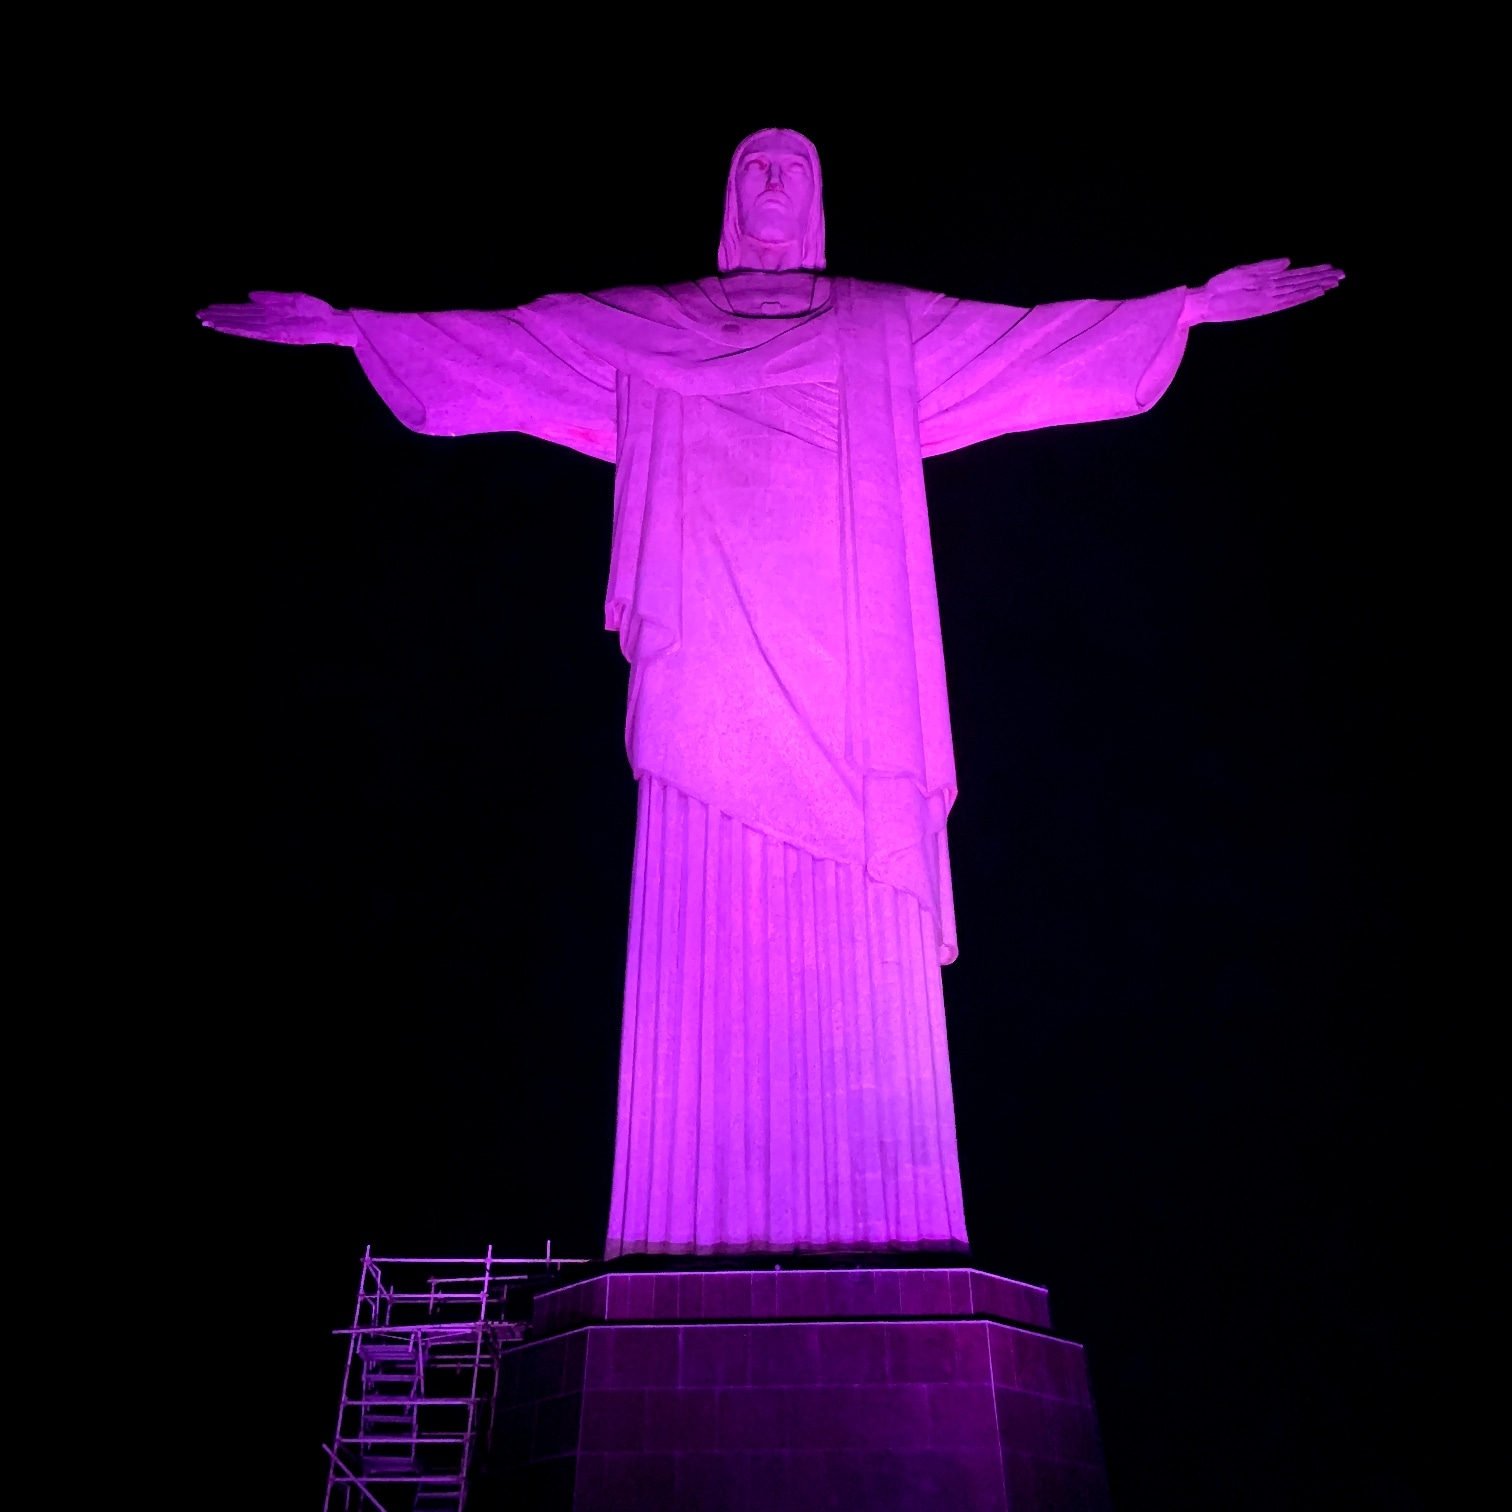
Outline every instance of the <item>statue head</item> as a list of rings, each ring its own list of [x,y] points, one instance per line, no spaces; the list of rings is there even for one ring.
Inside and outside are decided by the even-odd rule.
[[[727,186],[724,222],[717,261],[721,273],[741,268],[775,270],[800,268],[817,270],[825,268],[825,236],[820,165],[816,149],[806,137],[796,131],[772,128],[755,132],[740,143],[733,156]]]

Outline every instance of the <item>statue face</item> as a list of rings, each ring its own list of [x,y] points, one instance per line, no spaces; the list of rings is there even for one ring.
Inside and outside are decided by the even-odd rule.
[[[740,229],[744,236],[761,243],[800,243],[813,199],[815,189],[809,158],[801,143],[780,130],[759,136],[744,152],[735,175]]]

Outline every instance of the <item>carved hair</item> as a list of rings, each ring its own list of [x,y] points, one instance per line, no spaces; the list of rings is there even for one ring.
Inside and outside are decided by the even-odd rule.
[[[808,158],[812,177],[813,195],[802,239],[800,265],[804,269],[821,270],[825,268],[825,229],[819,156],[812,142],[800,133],[786,128],[765,128],[747,136],[735,149],[727,182],[724,221],[718,255],[719,272],[727,272],[740,267],[738,207],[736,175],[743,156],[754,141],[777,130],[800,143]]]

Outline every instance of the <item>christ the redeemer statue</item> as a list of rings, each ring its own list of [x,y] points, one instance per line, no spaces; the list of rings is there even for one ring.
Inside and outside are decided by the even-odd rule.
[[[685,284],[549,296],[512,311],[415,314],[338,310],[308,295],[265,294],[200,312],[215,330],[288,344],[346,344],[401,423],[429,436],[520,430],[615,464],[613,547],[605,616],[631,666],[625,745],[639,788],[608,1256],[966,1249],[940,970],[957,952],[945,824],[957,791],[921,459],[1013,431],[1138,415],[1172,382],[1192,324],[1257,317],[1322,295],[1343,277],[1336,269],[1261,262],[1143,299],[1007,307],[826,275],[819,157],[800,133],[767,129],[741,143],[731,165],[716,276]]]

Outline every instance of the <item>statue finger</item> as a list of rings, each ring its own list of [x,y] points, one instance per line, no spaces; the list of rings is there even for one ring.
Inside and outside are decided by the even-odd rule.
[[[255,330],[279,329],[298,319],[281,313],[247,305],[230,306],[211,306],[198,313],[200,317],[222,325]]]
[[[1279,297],[1274,301],[1274,308],[1278,310],[1292,307],[1322,297],[1329,290],[1325,287],[1311,287]]]
[[[1338,271],[1324,264],[1318,267],[1293,270],[1275,275],[1275,282],[1280,285],[1296,282],[1332,280],[1336,280],[1342,276]]]
[[[1249,273],[1262,273],[1277,272],[1286,269],[1290,266],[1290,258],[1280,258],[1260,261],[1255,263],[1244,265],[1240,265],[1233,271]]]
[[[212,315],[203,319],[204,324],[229,333],[246,334],[263,334],[282,329],[282,322],[253,322],[231,317]]]
[[[1278,280],[1274,286],[1279,292],[1312,287],[1331,288],[1336,286],[1341,281],[1338,276],[1314,275],[1308,277],[1282,281]]]
[[[207,320],[203,322],[206,329],[243,338],[275,342],[287,339],[278,327],[262,326],[251,326],[238,323],[212,320]]]
[[[1288,297],[1294,294],[1316,289],[1324,292],[1336,286],[1336,282],[1331,280],[1305,280],[1292,284],[1276,286],[1270,293],[1274,297]]]
[[[249,324],[262,325],[266,324],[266,318],[253,318],[244,313],[248,307],[244,306],[211,306],[196,312],[197,318],[208,323],[231,325]]]

